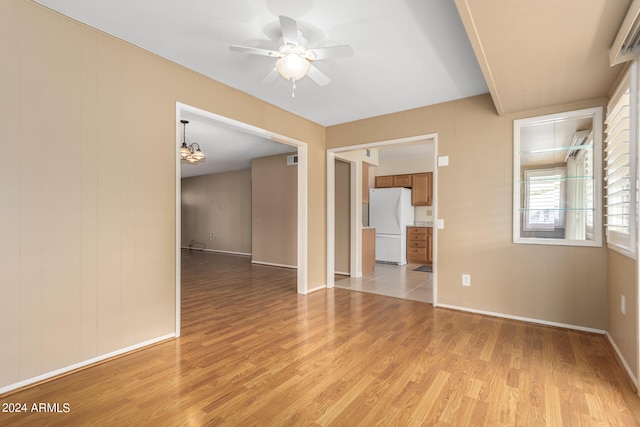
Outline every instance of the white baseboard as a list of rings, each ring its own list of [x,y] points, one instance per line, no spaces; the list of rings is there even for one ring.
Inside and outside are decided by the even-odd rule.
[[[16,389],[31,385],[78,369],[130,352],[169,339],[176,337],[175,333],[172,333],[143,342],[99,356],[77,363],[52,371],[6,386],[0,387],[0,395]]]
[[[328,287],[325,285],[311,289],[307,290],[307,294],[308,294],[321,290],[325,289]]]
[[[253,260],[251,262],[254,264],[264,265],[269,266],[280,267],[293,269],[297,269],[297,266],[293,265],[280,264],[274,263],[265,262]]]
[[[339,275],[345,276],[349,277],[350,275],[350,273],[348,272],[335,271],[334,274]]]
[[[640,386],[638,380],[635,376],[632,371],[618,347],[608,332],[607,331],[606,336],[614,349],[619,359],[623,365],[627,373],[631,380],[634,384],[637,390]]]
[[[562,328],[594,333],[601,334],[606,334],[605,330],[591,328],[575,325],[553,322],[537,319],[510,315],[501,313],[472,309],[470,308],[437,303],[439,304],[433,306],[438,307],[473,313],[502,318],[549,326],[559,327]]]
[[[181,246],[182,249],[190,250],[195,251],[211,252],[215,253],[219,253],[235,255],[247,256],[251,256],[251,253],[237,252],[231,251],[219,250],[203,248],[192,248],[190,249],[189,247]]]

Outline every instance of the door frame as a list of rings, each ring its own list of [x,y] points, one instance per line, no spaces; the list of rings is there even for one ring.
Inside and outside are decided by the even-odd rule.
[[[337,157],[343,152],[372,148],[379,148],[392,147],[396,145],[422,141],[433,144],[433,216],[434,220],[433,235],[433,254],[432,269],[433,278],[432,301],[433,306],[437,306],[437,240],[438,229],[436,225],[438,216],[438,133],[432,133],[403,138],[373,142],[336,148],[327,149],[326,153],[327,187],[326,213],[327,221],[327,233],[326,237],[327,245],[326,266],[327,288],[334,288],[335,257],[335,162]],[[360,165],[352,162],[351,187],[351,243],[350,247],[351,263],[351,277],[358,277],[362,275],[361,262],[362,235],[361,206],[360,202],[362,195],[362,177]]]
[[[307,196],[308,186],[308,164],[307,143],[302,141],[279,134],[223,116],[180,102],[176,102],[176,135],[175,154],[176,179],[175,208],[176,228],[175,232],[176,264],[175,290],[176,306],[175,328],[176,336],[180,336],[181,302],[181,174],[181,165],[179,151],[182,140],[180,122],[182,111],[188,111],[208,118],[218,122],[226,127],[230,126],[242,132],[255,135],[294,147],[298,149],[297,182],[297,293],[304,295],[308,294],[308,210]]]

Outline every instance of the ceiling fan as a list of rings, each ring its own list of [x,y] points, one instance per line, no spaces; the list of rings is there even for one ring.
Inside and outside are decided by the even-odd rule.
[[[340,45],[307,49],[307,42],[302,32],[298,27],[296,20],[285,16],[280,16],[279,20],[282,33],[282,45],[276,50],[271,50],[246,46],[232,45],[228,47],[231,51],[277,58],[274,69],[262,80],[265,84],[273,82],[279,75],[292,82],[293,87],[292,96],[295,97],[295,82],[307,76],[320,86],[325,86],[331,82],[330,78],[315,67],[312,63],[318,60],[322,60],[333,57],[343,57],[352,55],[353,51],[350,45]]]

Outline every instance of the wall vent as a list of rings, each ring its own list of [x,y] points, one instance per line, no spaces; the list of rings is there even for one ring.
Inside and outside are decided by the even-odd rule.
[[[298,164],[298,155],[291,155],[287,156],[287,165],[289,166]]]
[[[617,35],[609,53],[611,66],[632,60],[640,56],[640,0],[634,0],[626,14],[625,18],[618,31]]]

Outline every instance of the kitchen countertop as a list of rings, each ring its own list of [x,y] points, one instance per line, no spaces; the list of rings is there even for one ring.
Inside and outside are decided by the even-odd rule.
[[[433,226],[433,221],[415,221],[413,225],[410,225],[410,227],[427,227],[432,228]]]

